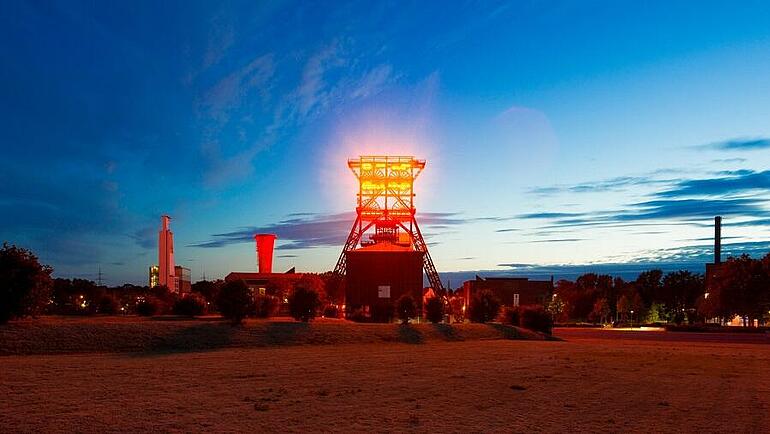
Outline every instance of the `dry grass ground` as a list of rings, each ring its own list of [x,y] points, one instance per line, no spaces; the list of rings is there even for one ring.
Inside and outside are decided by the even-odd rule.
[[[450,325],[417,324],[405,326],[394,324],[362,324],[333,319],[318,319],[309,324],[296,322],[287,318],[271,320],[248,320],[241,326],[234,327],[217,317],[192,320],[169,318],[115,317],[44,317],[39,319],[14,322],[0,328],[0,355],[60,354],[94,352],[141,352],[206,351],[227,348],[246,348],[303,345],[328,345],[400,342],[414,344],[489,339],[544,339],[540,335],[526,330],[508,326],[474,324]]]
[[[119,431],[315,431],[386,432],[392,431],[445,432],[599,432],[770,432],[768,405],[770,398],[769,345],[597,339],[585,337],[571,341],[483,340],[452,342],[429,340],[422,344],[391,342],[258,348],[227,348],[203,352],[0,356],[0,432],[33,431],[86,432]]]

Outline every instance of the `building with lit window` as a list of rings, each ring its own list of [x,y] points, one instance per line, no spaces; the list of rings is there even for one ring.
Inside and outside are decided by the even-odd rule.
[[[152,265],[154,266],[149,267],[149,287],[152,288],[159,285],[159,267],[156,265]]]

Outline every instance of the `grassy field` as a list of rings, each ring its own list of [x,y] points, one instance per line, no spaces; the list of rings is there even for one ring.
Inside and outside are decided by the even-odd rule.
[[[182,351],[204,351],[228,348],[250,348],[301,345],[331,345],[399,342],[412,344],[490,339],[544,339],[540,335],[523,329],[495,324],[468,324],[454,325],[412,324],[405,326],[394,324],[363,324],[333,319],[318,319],[309,324],[296,322],[287,318],[271,320],[248,320],[241,326],[234,327],[217,317],[194,320],[182,320],[173,318],[111,317],[44,317],[39,319],[16,322],[0,327],[0,355],[58,354],[96,352],[125,352],[152,353]]]
[[[309,344],[255,348],[223,348],[206,351],[100,353],[0,356],[0,419],[4,432],[35,431],[262,431],[301,432],[314,431],[521,432],[538,431],[555,432],[617,431],[659,432],[769,432],[770,373],[770,345],[633,340],[594,339],[588,336],[562,341],[482,339],[451,341],[433,336],[408,345],[397,340],[326,345]],[[337,327],[358,326],[341,322]]]

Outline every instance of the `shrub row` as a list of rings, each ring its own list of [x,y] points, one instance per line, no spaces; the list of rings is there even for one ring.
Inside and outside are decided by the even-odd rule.
[[[503,321],[507,324],[513,325],[551,335],[553,326],[553,321],[551,316],[542,306],[522,306],[520,307],[506,307],[503,312]]]

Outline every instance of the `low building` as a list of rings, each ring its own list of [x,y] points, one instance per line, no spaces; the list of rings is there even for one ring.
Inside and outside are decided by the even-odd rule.
[[[175,292],[178,294],[189,294],[191,291],[191,272],[188,268],[176,265],[174,269],[175,277],[174,279],[175,283]]]
[[[243,280],[251,291],[253,295],[268,295],[285,297],[296,282],[300,280],[305,275],[302,273],[296,273],[293,268],[285,273],[270,273],[248,272],[231,272],[225,278],[225,282]]]
[[[478,276],[473,280],[463,282],[463,296],[466,307],[472,298],[478,291],[485,290],[491,291],[503,306],[543,305],[549,300],[553,293],[554,288],[553,277],[549,280],[533,280],[523,277],[491,277],[483,278]]]

